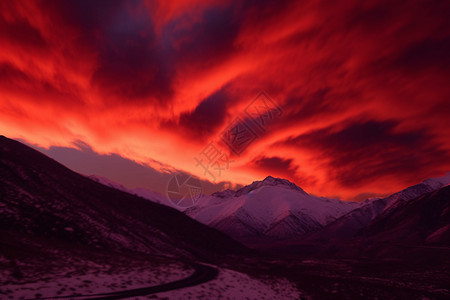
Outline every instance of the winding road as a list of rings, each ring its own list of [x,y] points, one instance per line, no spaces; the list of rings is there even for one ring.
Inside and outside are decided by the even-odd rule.
[[[216,278],[219,272],[217,268],[202,264],[192,264],[195,271],[192,275],[186,278],[164,284],[153,286],[126,290],[114,292],[98,294],[69,296],[64,296],[41,298],[35,298],[38,299],[101,299],[121,299],[130,297],[143,296],[155,293],[168,291],[198,285],[207,282]]]

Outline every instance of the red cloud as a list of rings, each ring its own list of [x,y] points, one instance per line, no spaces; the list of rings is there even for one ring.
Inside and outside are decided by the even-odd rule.
[[[450,168],[449,84],[450,22],[450,4],[443,1],[364,1],[269,2],[187,1],[138,1],[134,2],[46,1],[20,2],[0,1],[0,130],[9,137],[23,138],[41,146],[71,146],[74,140],[83,140],[99,153],[114,153],[162,169],[178,169],[205,177],[203,170],[197,166],[193,158],[210,142],[220,140],[220,134],[247,106],[260,90],[266,90],[283,109],[283,117],[266,128],[240,156],[235,156],[229,169],[221,175],[221,180],[243,183],[277,172],[295,181],[311,192],[350,198],[364,192],[385,194],[429,176],[439,175]]]

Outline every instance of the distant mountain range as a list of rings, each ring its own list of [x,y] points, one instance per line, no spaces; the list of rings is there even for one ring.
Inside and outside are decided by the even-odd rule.
[[[389,206],[364,228],[357,233],[356,238],[363,238],[370,241],[388,242],[392,242],[413,245],[427,245],[431,246],[435,245],[450,246],[450,186],[447,185],[436,190],[406,201],[396,201],[395,205]]]
[[[96,180],[115,187],[181,210],[186,214],[200,222],[223,232],[246,245],[257,248],[265,248],[269,247],[278,248],[287,245],[310,245],[335,248],[335,246],[344,244],[355,238],[359,232],[365,232],[374,226],[372,221],[376,223],[383,219],[398,218],[404,214],[398,213],[406,204],[419,197],[441,189],[450,183],[450,172],[446,176],[428,179],[384,198],[378,198],[368,199],[362,202],[351,202],[313,196],[309,194],[293,183],[286,180],[269,176],[261,181],[256,181],[236,191],[230,190],[215,193],[209,196],[204,196],[193,206],[186,209],[174,206],[165,196],[143,189],[128,190],[121,186],[104,178],[92,177]],[[434,240],[442,241],[435,234]],[[430,237],[427,241],[433,241]]]
[[[0,137],[0,175],[1,209],[0,230],[14,239],[21,239],[23,234],[31,233],[46,239],[65,239],[72,243],[112,249],[125,249],[142,252],[191,257],[198,256],[211,256],[249,251],[234,240],[253,248],[266,249],[288,249],[296,253],[304,250],[332,252],[348,251],[349,247],[361,249],[362,243],[393,242],[423,245],[448,245],[450,227],[448,187],[450,180],[450,173],[443,177],[426,180],[385,198],[368,199],[362,202],[351,202],[314,196],[287,180],[269,176],[261,181],[257,181],[236,191],[228,190],[201,197],[195,205],[186,209],[175,206],[163,195],[144,189],[129,189],[104,177],[79,175],[40,153],[18,142]],[[166,206],[172,206],[181,212]]]
[[[416,198],[444,187],[450,183],[450,172],[446,176],[425,180],[420,183],[393,194],[385,198],[377,199],[372,199],[362,202],[361,206],[349,212],[338,219],[328,224],[320,230],[309,234],[302,237],[302,242],[317,242],[329,244],[341,243],[352,238],[361,230],[369,224],[374,219],[385,216],[391,211]]]
[[[450,173],[443,177],[428,179],[416,185],[407,188],[388,197],[379,199],[369,199],[360,203],[348,202],[309,195],[299,187],[288,181],[283,179],[268,177],[262,181],[257,181],[237,191],[228,190],[204,197],[193,207],[186,210],[186,214],[201,222],[221,231],[249,246],[259,248],[279,248],[285,245],[300,243],[323,247],[324,245],[333,246],[340,245],[352,239],[360,232],[372,232],[373,228],[380,220],[406,218],[410,219],[414,217],[400,212],[408,203],[419,197],[440,189],[450,183]],[[435,233],[435,240],[443,241]],[[421,215],[420,211],[416,209],[415,214]],[[404,230],[413,230],[411,227]],[[446,225],[450,224],[449,218]]]

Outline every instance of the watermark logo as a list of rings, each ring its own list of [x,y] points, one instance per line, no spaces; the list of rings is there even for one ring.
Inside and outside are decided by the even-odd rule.
[[[192,206],[197,203],[202,194],[202,188],[200,180],[188,175],[180,174],[176,174],[169,180],[167,188],[167,197],[173,204],[177,206],[186,208]]]
[[[249,104],[244,110],[242,114],[238,116],[221,132],[216,140],[212,141],[207,145],[193,158],[197,167],[201,168],[203,174],[213,182],[217,181],[218,177],[222,176],[223,172],[229,169],[231,162],[229,153],[239,156],[257,139],[266,132],[267,126],[279,119],[284,114],[282,109],[266,92],[261,91]],[[202,192],[201,181],[187,175],[175,175],[169,180],[167,191],[167,195],[172,203],[178,206],[187,208],[196,204],[201,196]]]
[[[275,101],[265,92],[261,91],[247,107],[244,112],[252,121],[258,127],[260,131],[265,132],[267,125],[269,125],[277,119],[281,118],[283,111],[281,107],[277,105]]]
[[[220,135],[222,142],[228,147],[230,151],[239,156],[259,137],[266,132],[266,127],[278,119],[282,117],[283,111],[281,107],[277,105],[275,101],[265,92],[261,90],[258,94],[245,109],[243,114],[235,119]]]
[[[204,175],[209,177],[215,182],[218,176],[221,176],[222,171],[229,169],[230,163],[231,162],[228,154],[223,151],[218,147],[216,143],[211,142],[196,156],[194,158],[197,167],[201,167],[203,169]]]
[[[234,153],[238,156],[242,154],[249,145],[258,138],[258,135],[246,121],[240,117],[237,117],[220,135],[221,141]]]

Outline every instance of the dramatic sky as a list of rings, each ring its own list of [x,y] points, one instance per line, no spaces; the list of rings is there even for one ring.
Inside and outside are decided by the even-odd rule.
[[[0,0],[0,134],[26,141],[81,172],[97,172],[132,186],[145,185],[143,178],[154,188],[163,191],[164,181],[174,172],[184,172],[214,183],[217,188],[247,184],[269,175],[286,178],[314,194],[352,199],[390,193],[428,177],[439,176],[450,170],[450,1],[427,0],[421,1],[167,1],[18,1]]]

